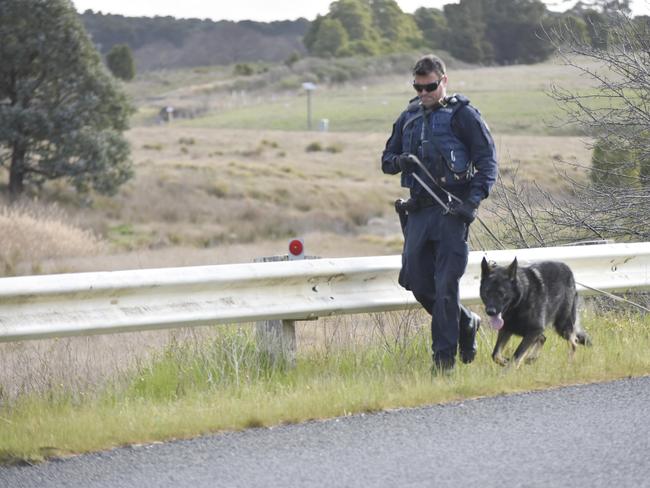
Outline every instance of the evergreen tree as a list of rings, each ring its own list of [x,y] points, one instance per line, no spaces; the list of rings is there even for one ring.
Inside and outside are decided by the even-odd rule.
[[[591,46],[596,49],[606,50],[608,48],[610,40],[610,33],[608,29],[608,20],[607,15],[594,10],[589,10],[583,13],[583,18],[586,24],[590,39]]]
[[[340,0],[333,2],[330,6],[330,12],[327,17],[340,21],[346,32],[350,42],[348,48],[340,52],[341,55],[352,55],[356,54],[365,55],[372,55],[379,54],[381,50],[380,41],[380,37],[374,28],[373,23],[373,14],[368,0]]]
[[[421,31],[425,44],[432,49],[447,49],[447,39],[449,32],[447,21],[442,11],[434,8],[429,8],[421,7],[414,12],[415,21],[419,30]]]
[[[9,191],[12,199],[20,195],[28,183],[38,183],[57,178],[68,178],[80,192],[92,188],[100,192],[110,194],[132,176],[128,144],[122,135],[132,110],[124,94],[106,70],[85,31],[70,0],[1,0],[0,5],[0,136],[0,165],[9,170]]]
[[[462,0],[457,4],[448,4],[444,6],[444,12],[449,28],[449,37],[448,48],[452,56],[464,61],[476,63],[490,63],[493,59],[493,47],[485,40],[486,25],[485,21],[484,2],[480,0]]]
[[[318,16],[304,38],[304,44],[310,53],[320,56],[331,56],[334,45],[338,43],[340,47],[336,52],[336,56],[372,55],[410,50],[416,47],[421,47],[424,42],[421,32],[412,15],[403,13],[395,0],[337,0],[330,5],[330,12],[324,17]],[[326,21],[336,20],[342,26],[346,37],[342,40],[337,26],[328,22],[322,34],[319,34],[322,24]],[[320,35],[321,39],[318,49],[316,47],[316,42]]]
[[[492,47],[495,62],[501,64],[528,63],[538,62],[548,58],[552,51],[552,47],[546,36],[542,35],[542,24],[547,13],[545,5],[540,0],[483,0],[486,27],[485,34],[487,40]]]
[[[312,47],[312,51],[316,56],[327,57],[332,57],[336,56],[338,52],[346,46],[348,42],[348,35],[342,24],[338,19],[324,18],[320,24]]]
[[[592,168],[590,174],[591,181],[596,185],[601,185],[619,187],[630,187],[637,183],[639,179],[639,168],[637,156],[634,150],[630,149],[624,141],[617,141],[617,144],[612,144],[611,139],[602,138],[597,140],[592,155]]]
[[[311,22],[310,26],[303,38],[303,43],[308,52],[313,53],[313,48],[321,22],[325,19],[325,16],[317,15],[313,22]]]
[[[369,40],[376,41],[376,35],[373,28],[373,22],[372,11],[368,2],[363,0],[339,0],[334,2],[330,6],[330,12],[327,17],[339,20],[343,26],[349,37],[350,41],[358,41]]]
[[[109,52],[106,57],[108,67],[112,74],[116,77],[126,81],[132,80],[135,76],[135,64],[131,50],[127,44],[116,44]]]
[[[371,5],[373,17],[373,26],[381,38],[384,52],[392,52],[402,50],[406,50],[421,46],[423,42],[423,37],[417,25],[413,16],[404,13],[395,0],[371,0]]]
[[[571,12],[566,12],[563,14],[547,20],[544,24],[544,28],[547,32],[551,32],[559,30],[563,31],[570,32],[576,42],[585,43],[589,42],[589,35],[586,24],[582,17]]]

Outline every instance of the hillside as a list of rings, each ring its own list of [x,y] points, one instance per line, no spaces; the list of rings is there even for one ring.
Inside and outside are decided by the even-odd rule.
[[[100,52],[105,55],[115,44],[128,44],[132,50],[139,71],[209,65],[220,65],[238,62],[258,61],[279,62],[286,60],[292,53],[305,53],[302,39],[311,22],[303,18],[292,21],[279,21],[268,23],[248,21],[235,22],[194,19],[176,19],[172,17],[127,17],[86,10],[80,17]]]

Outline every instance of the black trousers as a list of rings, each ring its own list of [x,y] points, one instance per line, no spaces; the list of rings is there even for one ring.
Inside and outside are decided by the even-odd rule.
[[[405,238],[402,270],[400,274],[400,284],[411,291],[417,300],[432,316],[431,326],[433,359],[436,364],[453,364],[458,348],[459,324],[468,325],[471,318],[470,312],[459,302],[459,282],[466,269],[469,252],[467,240],[468,236],[468,225],[454,215],[444,214],[442,207],[434,205],[409,212],[405,225],[404,232]]]

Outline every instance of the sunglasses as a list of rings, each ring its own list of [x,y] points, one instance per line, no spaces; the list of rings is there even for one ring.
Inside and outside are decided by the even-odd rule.
[[[434,82],[427,84],[421,84],[413,83],[412,85],[416,92],[426,91],[427,92],[432,92],[436,90],[442,81],[442,78]]]

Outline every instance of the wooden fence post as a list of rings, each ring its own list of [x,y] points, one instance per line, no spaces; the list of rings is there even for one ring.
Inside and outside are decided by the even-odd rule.
[[[258,347],[261,352],[268,355],[273,363],[280,361],[284,361],[291,366],[295,366],[296,350],[296,343],[295,320],[274,320],[260,321],[256,323],[256,334]],[[308,259],[317,259],[317,256],[306,256],[304,252],[304,241],[300,238],[290,240],[288,247],[289,254],[256,258],[254,262],[267,262],[284,261]]]
[[[291,366],[295,366],[296,348],[295,320],[269,320],[256,322],[256,335],[259,350],[263,353],[268,355],[273,363],[283,361]]]

